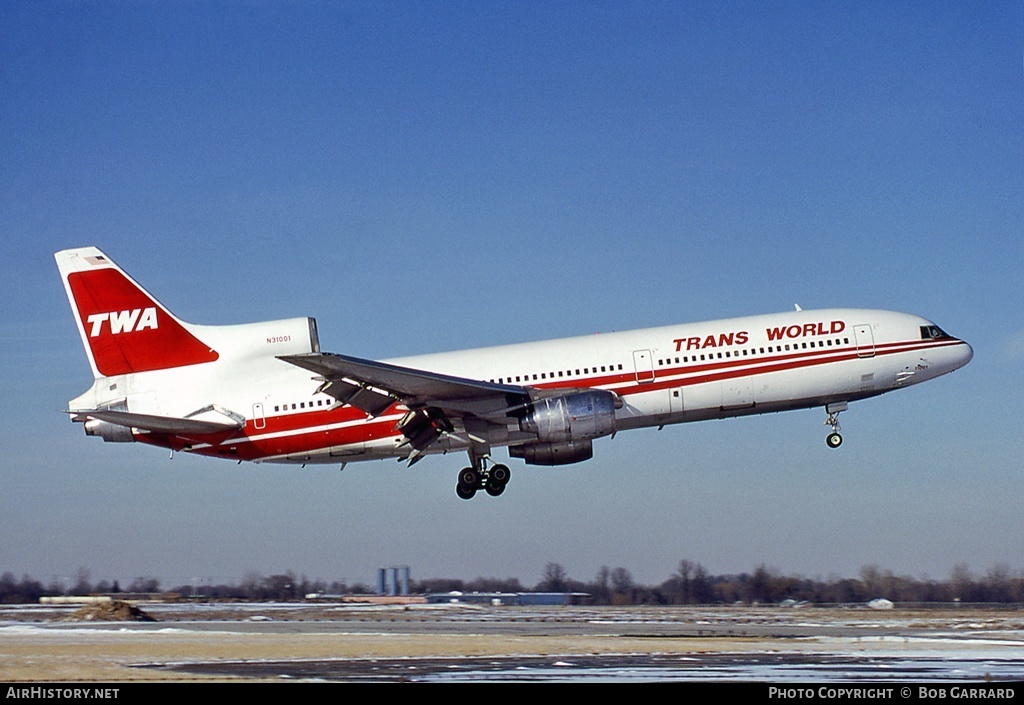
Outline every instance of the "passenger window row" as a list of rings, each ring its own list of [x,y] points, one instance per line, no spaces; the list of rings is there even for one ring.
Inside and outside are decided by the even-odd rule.
[[[496,379],[492,378],[489,382],[502,384],[509,383],[525,383],[550,379],[571,378],[601,373],[620,371],[624,369],[622,363],[615,364],[581,368],[573,370],[563,370],[502,377]]]
[[[728,358],[754,357],[769,354],[776,354],[795,350],[824,348],[851,344],[849,338],[837,338],[820,341],[808,341],[800,343],[790,343],[737,350],[731,350],[663,358],[656,361],[659,367],[675,364],[690,364]],[[490,379],[490,383],[527,383],[552,379],[575,378],[609,372],[621,371],[625,368],[622,363],[608,365],[535,373],[531,373]],[[333,399],[319,398],[315,400],[274,405],[274,412],[282,412],[327,407],[333,405]],[[944,334],[933,327],[927,330],[922,326],[922,337],[939,337]]]
[[[278,404],[274,406],[274,411],[277,412],[293,410],[299,410],[310,409],[318,407],[329,407],[333,404],[333,399],[317,398],[319,399],[306,401],[287,404]]]
[[[840,339],[830,339],[822,341],[813,341],[761,347],[757,348],[745,348],[741,350],[710,353],[695,354],[691,356],[677,356],[673,358],[658,359],[658,365],[663,366],[673,364],[684,364],[708,361],[717,359],[747,357],[769,354],[774,354],[796,350],[822,348],[845,345],[849,345],[850,341],[848,337]]]

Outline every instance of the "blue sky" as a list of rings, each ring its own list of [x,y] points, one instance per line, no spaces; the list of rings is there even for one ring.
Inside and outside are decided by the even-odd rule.
[[[0,3],[0,284],[3,293],[0,386],[7,410],[0,456],[0,568],[50,581],[87,566],[95,579],[239,582],[249,571],[370,582],[378,565],[410,565],[414,577],[516,577],[532,585],[551,561],[586,581],[603,565],[627,568],[640,582],[660,583],[686,558],[716,573],[751,571],[760,563],[789,574],[853,576],[870,563],[904,576],[944,578],[958,562],[981,574],[999,563],[1024,572],[1022,427],[1024,206],[1024,14],[1019,3],[621,2],[14,2]],[[593,461],[559,469],[512,464],[513,480],[503,497],[460,501],[453,492],[461,457],[432,457],[409,469],[391,461],[336,467],[243,466],[88,439],[58,411],[90,385],[89,372],[52,258],[58,248],[98,245],[186,321],[215,324],[316,315],[324,350],[383,357],[828,305],[887,308],[923,314],[974,345],[975,361],[950,377],[853,406],[842,418],[846,442],[838,452],[825,447],[822,410],[625,433],[597,442]]]

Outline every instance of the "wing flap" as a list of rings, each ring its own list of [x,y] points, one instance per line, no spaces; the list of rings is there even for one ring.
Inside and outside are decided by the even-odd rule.
[[[371,416],[379,416],[397,401],[387,393],[374,390],[362,385],[347,382],[343,380],[326,380],[319,390],[333,397],[342,404],[348,404],[364,411]]]

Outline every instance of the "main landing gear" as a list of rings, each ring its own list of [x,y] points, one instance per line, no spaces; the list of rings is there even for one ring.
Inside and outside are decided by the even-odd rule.
[[[831,426],[832,432],[827,435],[826,440],[826,444],[831,448],[837,448],[842,444],[843,439],[839,432],[840,428],[838,420],[838,416],[840,412],[847,410],[848,406],[847,402],[836,402],[838,403],[827,404],[825,408],[828,415],[824,425]]]
[[[478,460],[474,458],[474,466],[464,468],[459,472],[456,494],[463,499],[470,499],[475,496],[476,492],[482,489],[492,496],[498,496],[503,493],[511,475],[509,468],[502,464],[495,464],[487,468],[485,457]]]

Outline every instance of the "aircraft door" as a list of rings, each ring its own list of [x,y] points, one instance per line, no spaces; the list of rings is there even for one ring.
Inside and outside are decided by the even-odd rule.
[[[258,402],[258,403],[253,404],[252,409],[253,414],[252,415],[255,429],[259,430],[264,428],[266,424],[264,409],[263,404]]]
[[[867,324],[854,325],[854,335],[858,353],[858,357],[863,358],[873,357],[875,354],[875,347],[871,325]]]
[[[680,414],[684,411],[683,404],[683,391],[682,387],[677,387],[669,389],[670,399],[670,414],[676,415]]]
[[[649,383],[654,381],[655,377],[653,362],[653,355],[651,350],[635,350],[633,354],[637,383]]]

